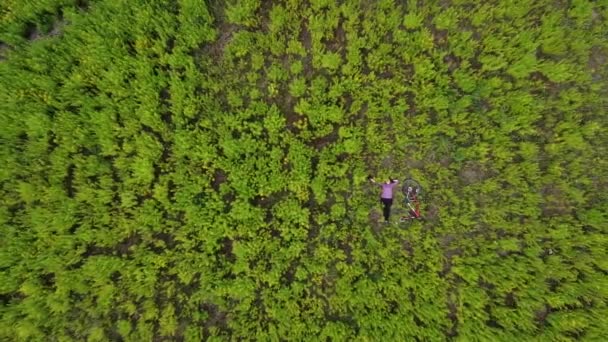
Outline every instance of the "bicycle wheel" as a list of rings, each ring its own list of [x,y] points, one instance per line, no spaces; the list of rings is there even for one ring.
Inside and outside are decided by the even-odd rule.
[[[416,196],[420,196],[423,192],[423,190],[420,184],[416,181],[412,179],[407,179],[403,181],[402,191],[405,196],[406,194],[406,199],[408,194],[408,189],[410,188],[415,192]]]

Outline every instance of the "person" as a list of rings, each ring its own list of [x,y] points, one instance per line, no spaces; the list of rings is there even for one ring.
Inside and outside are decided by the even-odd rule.
[[[382,191],[380,200],[383,205],[383,212],[385,223],[389,223],[390,212],[393,201],[393,188],[400,182],[396,179],[390,178],[383,183],[377,183],[370,175],[369,179],[371,182],[381,187]]]

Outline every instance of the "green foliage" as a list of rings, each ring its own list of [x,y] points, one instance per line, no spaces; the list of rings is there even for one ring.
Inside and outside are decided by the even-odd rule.
[[[230,2],[226,8],[226,16],[229,22],[235,24],[239,24],[247,26],[255,26],[258,20],[256,17],[255,12],[261,4],[261,0],[235,0]]]
[[[602,340],[606,330],[608,223],[607,101],[608,95],[606,3],[583,0],[453,1],[274,1],[248,0],[212,1],[8,0],[0,3],[0,224],[3,230],[0,245],[0,341],[292,340],[499,341]],[[395,222],[405,211],[402,192],[396,191],[390,225],[380,224],[379,189],[366,181],[370,173],[378,179],[412,177],[423,184],[422,211],[426,219],[403,227]]]

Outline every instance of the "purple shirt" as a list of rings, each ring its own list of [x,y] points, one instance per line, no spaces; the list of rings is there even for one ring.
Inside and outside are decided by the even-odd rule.
[[[384,183],[380,184],[381,188],[382,186],[382,191],[381,198],[390,199],[394,198],[393,197],[393,188],[398,184],[398,180],[395,180],[395,181],[388,184]]]

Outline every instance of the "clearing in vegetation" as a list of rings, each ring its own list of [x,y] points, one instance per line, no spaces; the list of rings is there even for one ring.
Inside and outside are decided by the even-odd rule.
[[[238,340],[427,341],[605,341],[608,324],[608,62],[608,2],[580,0],[305,1],[213,0],[146,1],[142,0],[4,0],[0,6],[0,339],[11,341],[165,341]],[[416,179],[426,191],[420,209],[426,219],[406,226],[382,224],[378,191],[367,182],[367,175]],[[405,202],[400,191],[395,201],[396,210]]]

